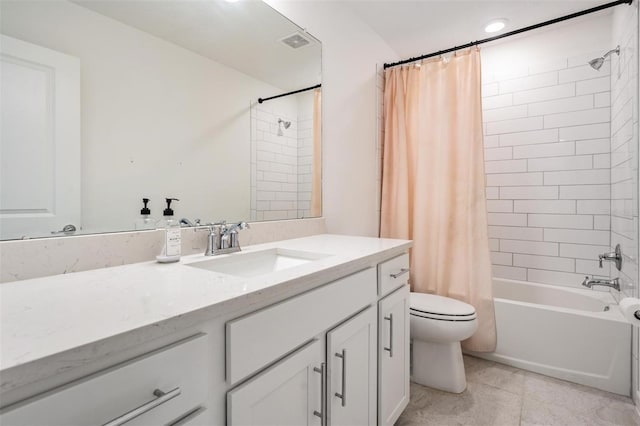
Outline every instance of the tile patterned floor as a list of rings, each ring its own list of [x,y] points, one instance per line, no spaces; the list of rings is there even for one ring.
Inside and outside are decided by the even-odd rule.
[[[556,426],[640,426],[640,419],[630,398],[559,380],[500,364],[472,357],[464,356],[467,378],[467,389],[462,394],[456,395],[428,388],[411,383],[411,400],[407,408],[398,421],[395,426],[415,426],[419,425],[432,426],[464,425],[485,426],[531,426],[535,425]]]

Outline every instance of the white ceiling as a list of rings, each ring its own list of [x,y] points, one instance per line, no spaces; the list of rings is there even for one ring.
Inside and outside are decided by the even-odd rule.
[[[260,0],[244,0],[233,3],[217,0],[168,1],[164,0],[131,1],[109,0],[72,0],[80,5],[227,65],[235,69],[287,91],[315,85],[321,81],[321,45],[317,41],[307,46],[294,50],[278,42],[281,38],[302,30]],[[511,0],[496,1],[484,0],[413,1],[395,0],[339,0],[340,4],[370,27],[403,59],[437,51],[542,22],[608,2],[608,0],[547,0],[543,1]],[[491,19],[508,18],[508,26],[499,33],[490,34],[484,33],[484,27]],[[598,14],[609,14],[610,9]]]
[[[364,1],[350,1],[346,3],[353,13],[369,26],[403,59],[442,50],[524,27],[593,7],[609,2],[588,0],[574,1],[567,0],[559,1],[528,1],[522,0],[500,1],[460,1],[456,0],[442,1],[362,0]],[[498,33],[488,34],[483,31],[485,26],[490,20],[506,17],[509,21],[507,27]],[[612,13],[609,9],[598,14]],[[546,31],[539,29],[535,31]]]
[[[312,86],[320,82],[321,64],[321,44],[308,35],[305,37],[313,41],[308,45],[295,49],[280,43],[281,39],[302,30],[262,1],[248,0],[231,3],[220,0],[198,0],[176,1],[156,0],[134,1],[108,0],[73,0],[79,5],[197,53],[286,91]],[[264,96],[272,95],[265,92]]]

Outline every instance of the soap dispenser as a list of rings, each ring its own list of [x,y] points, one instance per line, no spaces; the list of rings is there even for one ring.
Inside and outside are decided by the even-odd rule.
[[[154,221],[150,216],[151,212],[148,206],[150,199],[146,198],[142,198],[144,206],[140,211],[140,219],[136,220],[135,227],[136,230],[146,230],[155,229],[155,225]]]
[[[165,233],[165,239],[163,249],[160,255],[156,256],[156,260],[161,263],[167,263],[179,261],[181,253],[181,230],[179,222],[173,217],[174,212],[171,206],[172,201],[179,201],[178,199],[172,198],[166,198],[167,207],[165,209],[163,213],[163,218],[161,222],[161,226]]]

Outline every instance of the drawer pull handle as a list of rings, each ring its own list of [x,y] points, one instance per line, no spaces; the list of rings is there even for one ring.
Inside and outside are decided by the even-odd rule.
[[[389,331],[389,347],[385,347],[383,348],[384,350],[389,352],[389,356],[393,358],[393,314],[389,314],[389,317],[385,316],[384,319],[389,321],[390,326]]]
[[[390,276],[391,278],[395,279],[409,272],[411,270],[408,268],[401,268],[400,272],[396,273],[391,273]]]
[[[342,406],[345,407],[346,405],[346,351],[344,348],[341,353],[335,353],[335,357],[341,358],[342,362],[342,376],[341,393],[335,392],[335,396],[342,400]]]
[[[112,420],[104,424],[104,426],[120,426],[132,420],[137,417],[150,411],[156,407],[165,403],[181,394],[181,389],[178,387],[165,393],[165,392],[159,389],[154,389],[153,394],[156,398]]]
[[[326,382],[326,374],[325,363],[321,363],[321,368],[314,367],[314,371],[321,375],[321,411],[314,410],[313,414],[321,419],[321,425],[324,426],[326,425],[326,420],[325,416],[326,410],[326,388],[325,390]]]

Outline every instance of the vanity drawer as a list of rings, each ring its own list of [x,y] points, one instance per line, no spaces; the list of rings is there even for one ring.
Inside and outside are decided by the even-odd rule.
[[[9,407],[0,414],[0,425],[114,425],[123,424],[129,413],[127,425],[146,424],[170,424],[181,421],[191,412],[204,405],[207,397],[208,364],[210,360],[206,336],[201,334],[79,380],[26,401]]]
[[[376,274],[374,268],[369,268],[316,289],[226,323],[226,379],[231,384],[238,382],[290,352],[320,333],[376,301]],[[330,306],[330,309],[318,309],[322,306]]]
[[[405,253],[387,261],[383,262],[378,265],[378,287],[379,295],[383,296],[389,293],[403,285],[408,283],[409,277],[409,255]]]

